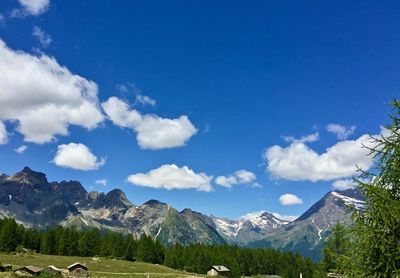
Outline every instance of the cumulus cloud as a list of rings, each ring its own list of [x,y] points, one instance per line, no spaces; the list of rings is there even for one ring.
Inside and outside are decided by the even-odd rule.
[[[156,105],[156,101],[145,95],[139,94],[137,94],[136,97],[136,103],[139,103],[144,106],[147,105],[154,106]]]
[[[356,128],[356,126],[354,126],[348,127],[337,124],[331,124],[327,125],[327,131],[332,133],[336,135],[339,140],[346,140],[349,136],[353,134]]]
[[[340,179],[333,182],[332,185],[333,189],[338,190],[344,190],[351,189],[355,188],[358,184],[358,182],[366,183],[370,183],[374,181],[375,179],[375,177],[370,178],[372,179],[362,178],[357,178],[357,180],[353,179],[355,178],[344,179]]]
[[[353,179],[341,179],[333,182],[333,184],[332,184],[334,189],[341,190],[351,189],[355,187],[356,184],[355,183]]]
[[[34,25],[32,35],[36,38],[37,38],[43,48],[47,48],[50,44],[52,41],[52,40],[51,36],[44,31],[39,27]]]
[[[309,143],[314,142],[319,140],[319,134],[320,133],[316,132],[315,133],[304,136],[303,136],[300,138],[296,138],[293,136],[283,136],[284,141],[287,142],[305,143]]]
[[[245,170],[237,170],[239,171],[235,171],[232,175],[226,176],[219,176],[215,179],[215,183],[221,186],[225,187],[230,188],[234,185],[241,184],[249,184],[256,181],[256,175],[252,172]],[[257,183],[256,182],[254,187],[259,187],[261,186]]]
[[[67,68],[60,65],[54,58],[44,55],[36,56],[20,51],[15,51],[7,47],[4,42],[0,39],[0,121],[12,121],[17,123],[16,130],[22,134],[27,142],[44,143],[54,140],[57,135],[68,135],[69,125],[75,125],[90,129],[96,128],[104,117],[98,107],[98,88],[95,83],[71,72]]]
[[[50,4],[50,0],[18,0],[23,9],[23,13],[26,15],[32,15],[37,16],[45,12],[48,8]]]
[[[63,144],[58,146],[58,150],[52,162],[58,166],[68,168],[72,168],[72,169],[88,171],[89,170],[96,170],[105,164],[105,158],[97,158],[86,145],[79,143],[70,143],[68,144]]]
[[[8,140],[8,135],[5,124],[1,121],[0,122],[0,145],[5,144],[7,144]]]
[[[272,214],[279,219],[289,221],[293,221],[297,219],[298,217],[299,216],[283,215],[282,214],[275,212],[272,213]]]
[[[341,141],[330,147],[320,154],[303,143],[299,142],[294,142],[287,147],[283,147],[276,145],[269,148],[263,154],[267,164],[267,168],[272,177],[276,178],[296,181],[305,180],[309,180],[314,182],[323,180],[324,181],[345,178],[353,176],[357,171],[357,166],[367,171],[372,165],[372,159],[368,155],[369,151],[362,146],[372,147],[373,143],[369,135],[364,135],[355,140],[351,140]]]
[[[195,134],[197,133],[197,129],[191,123],[187,116],[181,116],[175,119],[162,118],[156,115],[142,115],[138,110],[130,109],[127,103],[116,97],[110,97],[106,102],[102,103],[103,109],[113,123],[118,126],[133,129],[136,133],[136,137],[140,148],[145,149],[152,149],[152,150],[184,146],[189,139]]]
[[[281,204],[282,205],[287,206],[303,204],[303,200],[301,199],[297,196],[293,194],[291,194],[287,193],[289,194],[284,194],[280,196],[279,201]]]
[[[158,188],[156,189],[163,188],[168,190],[175,189],[194,189],[198,191],[203,191],[208,192],[212,190],[211,184],[210,183],[213,177],[201,172],[197,173],[190,169],[186,165],[180,168],[174,164],[167,164],[161,166],[146,173],[141,173],[133,174],[128,176],[127,181],[132,184],[145,187]]]
[[[18,153],[18,154],[22,154],[26,151],[27,147],[26,145],[21,145],[21,146],[15,149],[14,151]]]
[[[108,180],[106,179],[98,179],[100,180],[96,180],[95,183],[99,185],[106,186],[107,186]]]

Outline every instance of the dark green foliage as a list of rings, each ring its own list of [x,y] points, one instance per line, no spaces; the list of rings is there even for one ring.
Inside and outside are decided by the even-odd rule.
[[[164,248],[159,241],[153,239],[149,236],[144,235],[139,239],[135,239],[132,234],[125,235],[113,232],[102,232],[96,229],[78,231],[71,228],[56,227],[45,231],[38,231],[34,229],[24,229],[22,225],[18,225],[13,219],[0,219],[0,251],[7,252],[13,252],[17,250],[17,246],[30,249],[45,254],[75,256],[101,256],[125,259],[131,261],[137,260],[150,263],[163,264],[172,268],[205,274],[212,265],[223,265],[231,269],[231,277],[238,277],[242,275],[277,274],[283,277],[299,277],[299,273],[303,273],[303,277],[320,277],[316,266],[311,260],[294,253],[286,253],[270,249],[254,249],[225,245],[198,245],[184,246],[178,245],[168,248]]]
[[[0,228],[0,251],[10,252],[11,251],[15,250],[19,242],[16,240],[21,239],[21,229],[17,229],[18,224],[12,219],[4,219],[1,224],[2,224]]]
[[[323,277],[324,273],[318,271],[317,267],[311,260],[290,252],[286,253],[270,249],[253,249],[243,248],[235,246],[223,245],[214,246],[210,245],[198,245],[184,246],[177,245],[166,250],[164,264],[173,268],[205,274],[212,265],[223,265],[229,268],[231,272],[231,277],[239,277],[242,275],[250,276],[255,275],[280,275],[283,277],[299,277],[300,272],[305,277]]]
[[[138,242],[137,257],[141,260],[147,262],[156,263],[161,264],[164,260],[164,251],[162,246],[158,241],[154,242],[152,238],[149,236],[143,235],[139,241]]]
[[[349,250],[350,244],[350,240],[348,235],[349,233],[348,228],[346,228],[339,223],[337,223],[332,230],[331,234],[325,243],[323,249],[323,259],[322,263],[323,267],[326,271],[333,272],[337,272],[340,265],[345,256]]]
[[[136,257],[137,249],[137,243],[135,239],[133,238],[132,234],[128,234],[125,245],[125,251],[124,258],[129,261],[135,261]]]
[[[374,158],[375,166],[370,172],[363,172],[358,180],[358,187],[366,197],[366,210],[354,213],[355,226],[352,230],[352,238],[354,241],[347,257],[347,261],[342,270],[350,277],[396,277],[395,274],[400,274],[400,155],[400,102],[395,99],[392,103],[393,112],[390,116],[392,123],[386,127],[387,133],[379,137],[371,137],[371,156]]]
[[[27,229],[24,234],[23,239],[22,245],[26,248],[34,251],[39,252],[40,250],[41,240],[41,236],[39,232],[35,229]]]

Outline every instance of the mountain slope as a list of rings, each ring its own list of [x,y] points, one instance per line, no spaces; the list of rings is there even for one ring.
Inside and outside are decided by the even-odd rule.
[[[0,217],[12,217],[26,226],[43,229],[56,225],[61,225],[83,229],[93,227],[127,233],[132,233],[137,237],[146,234],[158,239],[165,245],[202,243],[207,244],[221,244],[228,243],[251,247],[271,247],[282,250],[298,252],[317,260],[321,257],[321,250],[323,243],[330,233],[331,228],[338,222],[348,225],[352,225],[351,216],[351,207],[357,209],[363,209],[365,204],[361,195],[355,190],[329,192],[302,215],[294,221],[290,222],[282,220],[267,212],[263,212],[244,217],[238,220],[232,220],[205,215],[188,209],[179,212],[165,203],[155,200],[150,200],[138,207],[129,201],[123,191],[115,189],[107,193],[87,192],[78,181],[48,182],[45,174],[33,171],[26,166],[22,171],[10,176],[4,174],[0,176]]]
[[[219,218],[212,216],[210,217],[217,231],[229,242],[241,245],[245,245],[251,242],[262,239],[262,238],[281,227],[289,223],[290,222],[279,219],[270,213],[266,212],[262,212],[262,213],[242,218],[236,221],[223,218]]]
[[[317,260],[321,259],[321,250],[324,242],[329,235],[333,226],[339,222],[345,225],[352,225],[351,214],[354,209],[362,209],[364,205],[363,197],[355,190],[347,190],[341,192],[333,191],[328,193],[308,210],[296,220],[267,235],[261,240],[250,243],[248,246],[255,247],[271,247],[287,251],[297,252]]]
[[[132,233],[138,237],[142,234],[146,234],[158,239],[165,245],[202,243],[211,244],[224,244],[225,241],[208,221],[207,217],[198,213],[188,210],[180,212],[166,204],[153,199],[140,206],[136,206],[128,200],[124,192],[118,189],[114,189],[106,194],[97,192],[87,192],[81,184],[76,181],[48,182],[45,174],[33,171],[26,166],[22,171],[10,176],[4,174],[0,176],[0,217],[11,217],[28,227],[36,227],[42,229],[58,225],[73,227],[80,229],[93,227],[127,233]]]

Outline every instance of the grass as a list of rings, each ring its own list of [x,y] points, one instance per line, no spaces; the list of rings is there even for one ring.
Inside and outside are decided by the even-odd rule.
[[[160,265],[137,262],[132,262],[121,260],[102,258],[94,259],[91,257],[77,257],[34,254],[8,254],[0,253],[0,262],[12,264],[14,269],[27,265],[32,265],[40,267],[45,267],[49,265],[54,265],[59,268],[65,268],[69,265],[76,262],[84,263],[88,266],[90,275],[92,277],[121,277],[132,278],[145,277],[148,272],[151,278],[170,278],[177,277],[181,278],[204,277],[204,275],[182,272]],[[12,277],[10,274],[0,273],[0,277]]]

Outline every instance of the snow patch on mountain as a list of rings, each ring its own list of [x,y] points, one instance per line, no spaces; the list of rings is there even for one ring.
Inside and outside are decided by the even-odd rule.
[[[230,238],[235,238],[242,229],[249,224],[255,228],[262,230],[275,229],[283,225],[290,223],[290,221],[283,220],[278,218],[272,214],[265,211],[259,211],[246,214],[241,217],[237,220],[230,220],[223,218],[219,218],[212,216],[210,216],[215,225],[218,232]]]
[[[223,218],[216,218],[218,217],[211,216],[211,218],[215,225],[218,232],[227,236],[231,238],[235,237],[240,229],[241,228],[241,224],[240,223],[236,221],[230,220]]]
[[[365,207],[365,203],[364,201],[353,198],[352,198],[348,196],[343,195],[335,191],[332,191],[332,195],[342,200],[347,206],[351,206],[357,209],[364,209]]]

